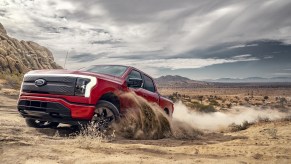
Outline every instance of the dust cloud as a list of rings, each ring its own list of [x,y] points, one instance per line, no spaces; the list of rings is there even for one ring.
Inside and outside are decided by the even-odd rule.
[[[125,138],[132,139],[158,139],[168,137],[170,136],[171,132],[170,122],[167,116],[161,111],[157,105],[148,102],[148,101],[132,92],[127,93],[123,93],[120,97],[122,97],[123,101],[127,103],[130,108],[126,110],[127,112],[117,124],[113,125],[114,129],[116,130],[116,134]]]
[[[131,92],[122,94],[121,97],[128,103],[131,108],[127,109],[127,113],[123,116],[121,120],[113,126],[117,136],[121,136],[128,139],[155,139],[168,138],[170,137],[178,139],[184,139],[182,138],[193,139],[198,138],[203,135],[203,131],[217,131],[228,128],[229,125],[233,124],[240,125],[244,122],[253,123],[259,120],[269,120],[271,121],[281,119],[287,116],[289,113],[284,113],[277,110],[246,107],[240,106],[231,108],[228,112],[224,112],[202,113],[189,109],[181,102],[175,103],[173,117],[169,117],[158,105],[149,102],[143,98]]]
[[[269,109],[263,109],[252,107],[248,107],[240,106],[234,107],[226,113],[222,112],[204,113],[196,112],[187,108],[182,102],[177,102],[174,106],[175,110],[173,114],[173,120],[177,120],[187,124],[192,127],[195,128],[209,130],[217,130],[221,129],[226,128],[233,123],[239,125],[246,121],[250,123],[256,122],[261,119],[267,119],[271,121],[281,119],[287,116],[287,113],[284,113],[277,110]]]
[[[189,138],[193,139],[198,137],[203,133],[189,125],[185,123],[179,121],[175,121],[171,118],[157,105],[153,103],[150,103],[142,97],[138,96],[134,93],[125,93],[120,96],[126,101],[131,107],[118,123],[112,126],[115,130],[117,136],[121,136],[125,138],[132,139],[157,139],[173,137],[178,139],[183,138]]]

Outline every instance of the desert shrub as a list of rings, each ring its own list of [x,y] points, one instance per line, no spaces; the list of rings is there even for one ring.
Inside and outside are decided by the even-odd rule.
[[[12,87],[16,89],[19,89],[21,85],[22,81],[22,80],[21,76],[13,75],[9,76],[7,76],[6,79],[8,84]]]
[[[283,107],[285,106],[283,105],[287,103],[287,99],[284,97],[280,97],[279,100],[280,106]]]
[[[174,102],[176,102],[176,98],[172,95],[168,96],[168,98]]]
[[[21,85],[23,76],[23,74],[16,74],[4,73],[0,73],[0,79],[3,79],[7,81],[6,83],[11,86],[11,87],[15,89],[19,89]]]
[[[191,100],[190,96],[186,95],[185,94],[184,100],[190,102],[191,102]]]
[[[269,128],[271,129],[265,129],[267,135],[268,134],[271,138],[272,139],[277,139],[278,138],[277,135],[277,129],[273,128]]]
[[[0,92],[2,90],[2,86],[0,84]]]
[[[257,102],[253,105],[259,106],[264,105],[262,103],[258,102]]]
[[[220,107],[220,111],[228,111],[228,109],[222,107],[221,109]]]
[[[258,117],[257,122],[260,122],[258,123],[262,122],[262,123],[266,122],[270,122],[270,119],[265,117]]]
[[[202,105],[203,98],[205,97],[201,96],[198,96],[198,99],[201,103]]]
[[[229,129],[231,132],[235,132],[239,131],[244,130],[250,127],[251,123],[247,122],[249,121],[244,121],[243,123],[238,125],[239,124],[232,123],[234,124],[229,125]]]
[[[216,112],[215,108],[211,105],[207,105],[201,104],[197,102],[192,102],[187,105],[191,108],[195,109],[200,112],[207,113]]]
[[[228,107],[226,108],[231,108],[232,106],[232,104],[230,103],[225,105]]]
[[[246,97],[243,99],[248,102],[250,100],[248,99],[250,98]]]
[[[220,106],[220,105],[216,100],[212,99],[210,101],[210,105],[215,106]]]
[[[176,102],[180,100],[181,100],[181,95],[177,93],[179,92],[174,92],[174,93],[171,94],[173,95],[169,95],[168,98],[174,102]]]
[[[209,113],[216,112],[215,108],[211,105],[203,105],[200,109],[199,111],[202,112]]]
[[[218,100],[222,100],[222,98],[217,96],[215,96],[215,99]]]
[[[284,121],[291,121],[291,115],[285,117],[281,120]]]

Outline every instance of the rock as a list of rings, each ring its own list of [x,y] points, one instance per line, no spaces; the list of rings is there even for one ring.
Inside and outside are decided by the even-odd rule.
[[[5,34],[6,36],[7,33],[3,25],[0,23],[0,34]]]
[[[30,41],[20,41],[14,38],[9,37],[5,29],[0,22],[0,71],[15,74],[22,74],[28,72],[29,70],[42,69],[61,69],[61,67],[55,63],[53,55],[47,48],[40,45],[34,42]]]

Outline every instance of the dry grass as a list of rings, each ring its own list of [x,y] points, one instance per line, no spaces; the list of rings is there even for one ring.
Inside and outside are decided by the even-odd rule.
[[[72,138],[72,143],[76,145],[81,148],[90,148],[100,144],[104,142],[108,142],[113,140],[116,136],[115,135],[115,131],[109,131],[103,130],[105,131],[100,131],[98,127],[98,124],[90,123],[89,124],[82,126],[80,130],[71,136],[70,138]]]
[[[271,128],[267,130],[267,134],[272,138],[270,139],[277,139],[277,134],[278,130],[275,128]]]
[[[20,89],[23,77],[23,74],[17,74],[3,73],[4,72],[0,73],[0,79],[2,79],[6,80],[5,86],[6,85],[7,85],[15,89]]]

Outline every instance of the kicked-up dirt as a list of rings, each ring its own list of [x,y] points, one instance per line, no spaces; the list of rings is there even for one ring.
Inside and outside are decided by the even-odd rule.
[[[83,137],[75,136],[75,131],[67,125],[62,125],[55,129],[40,129],[28,128],[25,124],[24,119],[19,116],[16,109],[16,101],[15,97],[0,95],[0,163],[68,163],[168,163],[291,163],[291,121],[280,121],[261,123],[256,124],[245,130],[230,133],[210,132],[205,132],[200,136],[193,139],[183,139],[167,138],[156,140],[129,140],[118,136],[108,140],[100,138],[93,139],[89,137]]]

